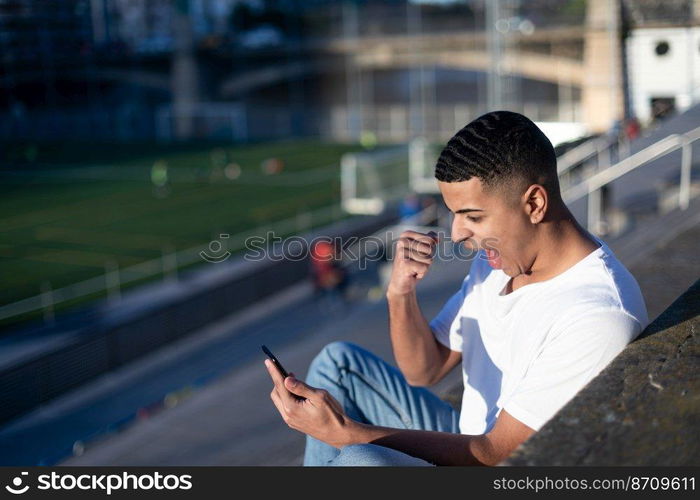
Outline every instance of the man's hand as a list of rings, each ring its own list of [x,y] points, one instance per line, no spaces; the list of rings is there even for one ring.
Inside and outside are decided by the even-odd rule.
[[[295,378],[292,374],[284,380],[270,360],[265,360],[265,364],[274,384],[270,397],[287,425],[291,428],[306,434],[337,448],[352,444],[352,434],[359,424],[346,416],[338,401],[325,390],[311,387]],[[303,400],[295,398],[294,394],[307,399]]]
[[[414,291],[418,281],[424,277],[433,261],[433,257],[438,238],[436,233],[432,232],[425,234],[413,231],[403,231],[396,244],[392,273],[387,292],[389,294],[405,295]]]
[[[274,383],[271,398],[285,421],[290,427],[337,448],[358,443],[372,443],[394,449],[439,465],[496,465],[508,456],[521,443],[535,432],[502,410],[494,427],[487,435],[467,435],[456,433],[391,428],[362,424],[347,417],[339,403],[327,391],[311,387],[291,376],[284,379],[269,360],[264,361]],[[296,399],[294,395],[306,398],[305,400]]]

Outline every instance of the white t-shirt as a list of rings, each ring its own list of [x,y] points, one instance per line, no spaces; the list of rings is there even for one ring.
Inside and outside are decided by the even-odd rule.
[[[489,433],[502,409],[536,431],[607,365],[630,342],[648,325],[647,310],[637,282],[603,241],[594,237],[601,246],[564,272],[546,281],[525,285],[508,294],[502,293],[510,278],[503,271],[490,268],[482,249],[477,255],[459,291],[453,295],[430,323],[430,327],[439,342],[453,350],[462,352],[464,390],[460,418],[460,433],[475,435]]]

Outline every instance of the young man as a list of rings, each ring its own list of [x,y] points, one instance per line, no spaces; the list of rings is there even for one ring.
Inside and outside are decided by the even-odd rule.
[[[479,251],[461,287],[429,324],[422,315],[416,297],[415,286],[428,272],[436,242],[433,236],[409,231],[403,233],[397,244],[391,279],[387,291],[392,346],[400,372],[365,350],[351,344],[336,342],[325,347],[312,364],[305,384],[291,376],[285,380],[266,361],[274,386],[271,397],[288,426],[307,434],[305,465],[495,465],[507,457],[517,446],[531,436],[648,325],[647,311],[637,283],[604,242],[585,231],[575,220],[561,199],[552,145],[532,121],[519,114],[503,111],[488,113],[467,125],[448,142],[437,162],[435,174],[446,206],[453,215],[451,239]],[[461,362],[465,387],[460,414],[423,387],[436,383]]]

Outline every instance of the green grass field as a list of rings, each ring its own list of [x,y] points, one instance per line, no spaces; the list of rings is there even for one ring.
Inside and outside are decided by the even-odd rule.
[[[160,257],[165,249],[180,250],[206,244],[221,232],[233,234],[294,216],[298,213],[339,202],[339,164],[342,153],[359,150],[358,146],[305,141],[241,146],[154,146],[92,145],[44,146],[32,151],[32,161],[0,167],[0,273],[3,285],[0,289],[0,305],[39,294],[41,282],[48,281],[54,289],[105,273],[105,263],[112,260],[122,267]],[[151,178],[152,165],[160,159],[167,164],[169,184],[167,196],[159,196]],[[285,163],[281,174],[267,175],[261,169],[261,162],[273,156]],[[239,177],[225,175],[225,165],[237,163],[241,172]],[[6,149],[6,157],[18,161],[18,150]]]

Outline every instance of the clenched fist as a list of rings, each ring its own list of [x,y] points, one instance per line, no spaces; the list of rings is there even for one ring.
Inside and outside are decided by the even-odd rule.
[[[392,272],[386,295],[405,295],[414,292],[417,282],[425,276],[432,262],[438,240],[437,234],[433,232],[426,234],[413,231],[404,231],[396,242]]]

